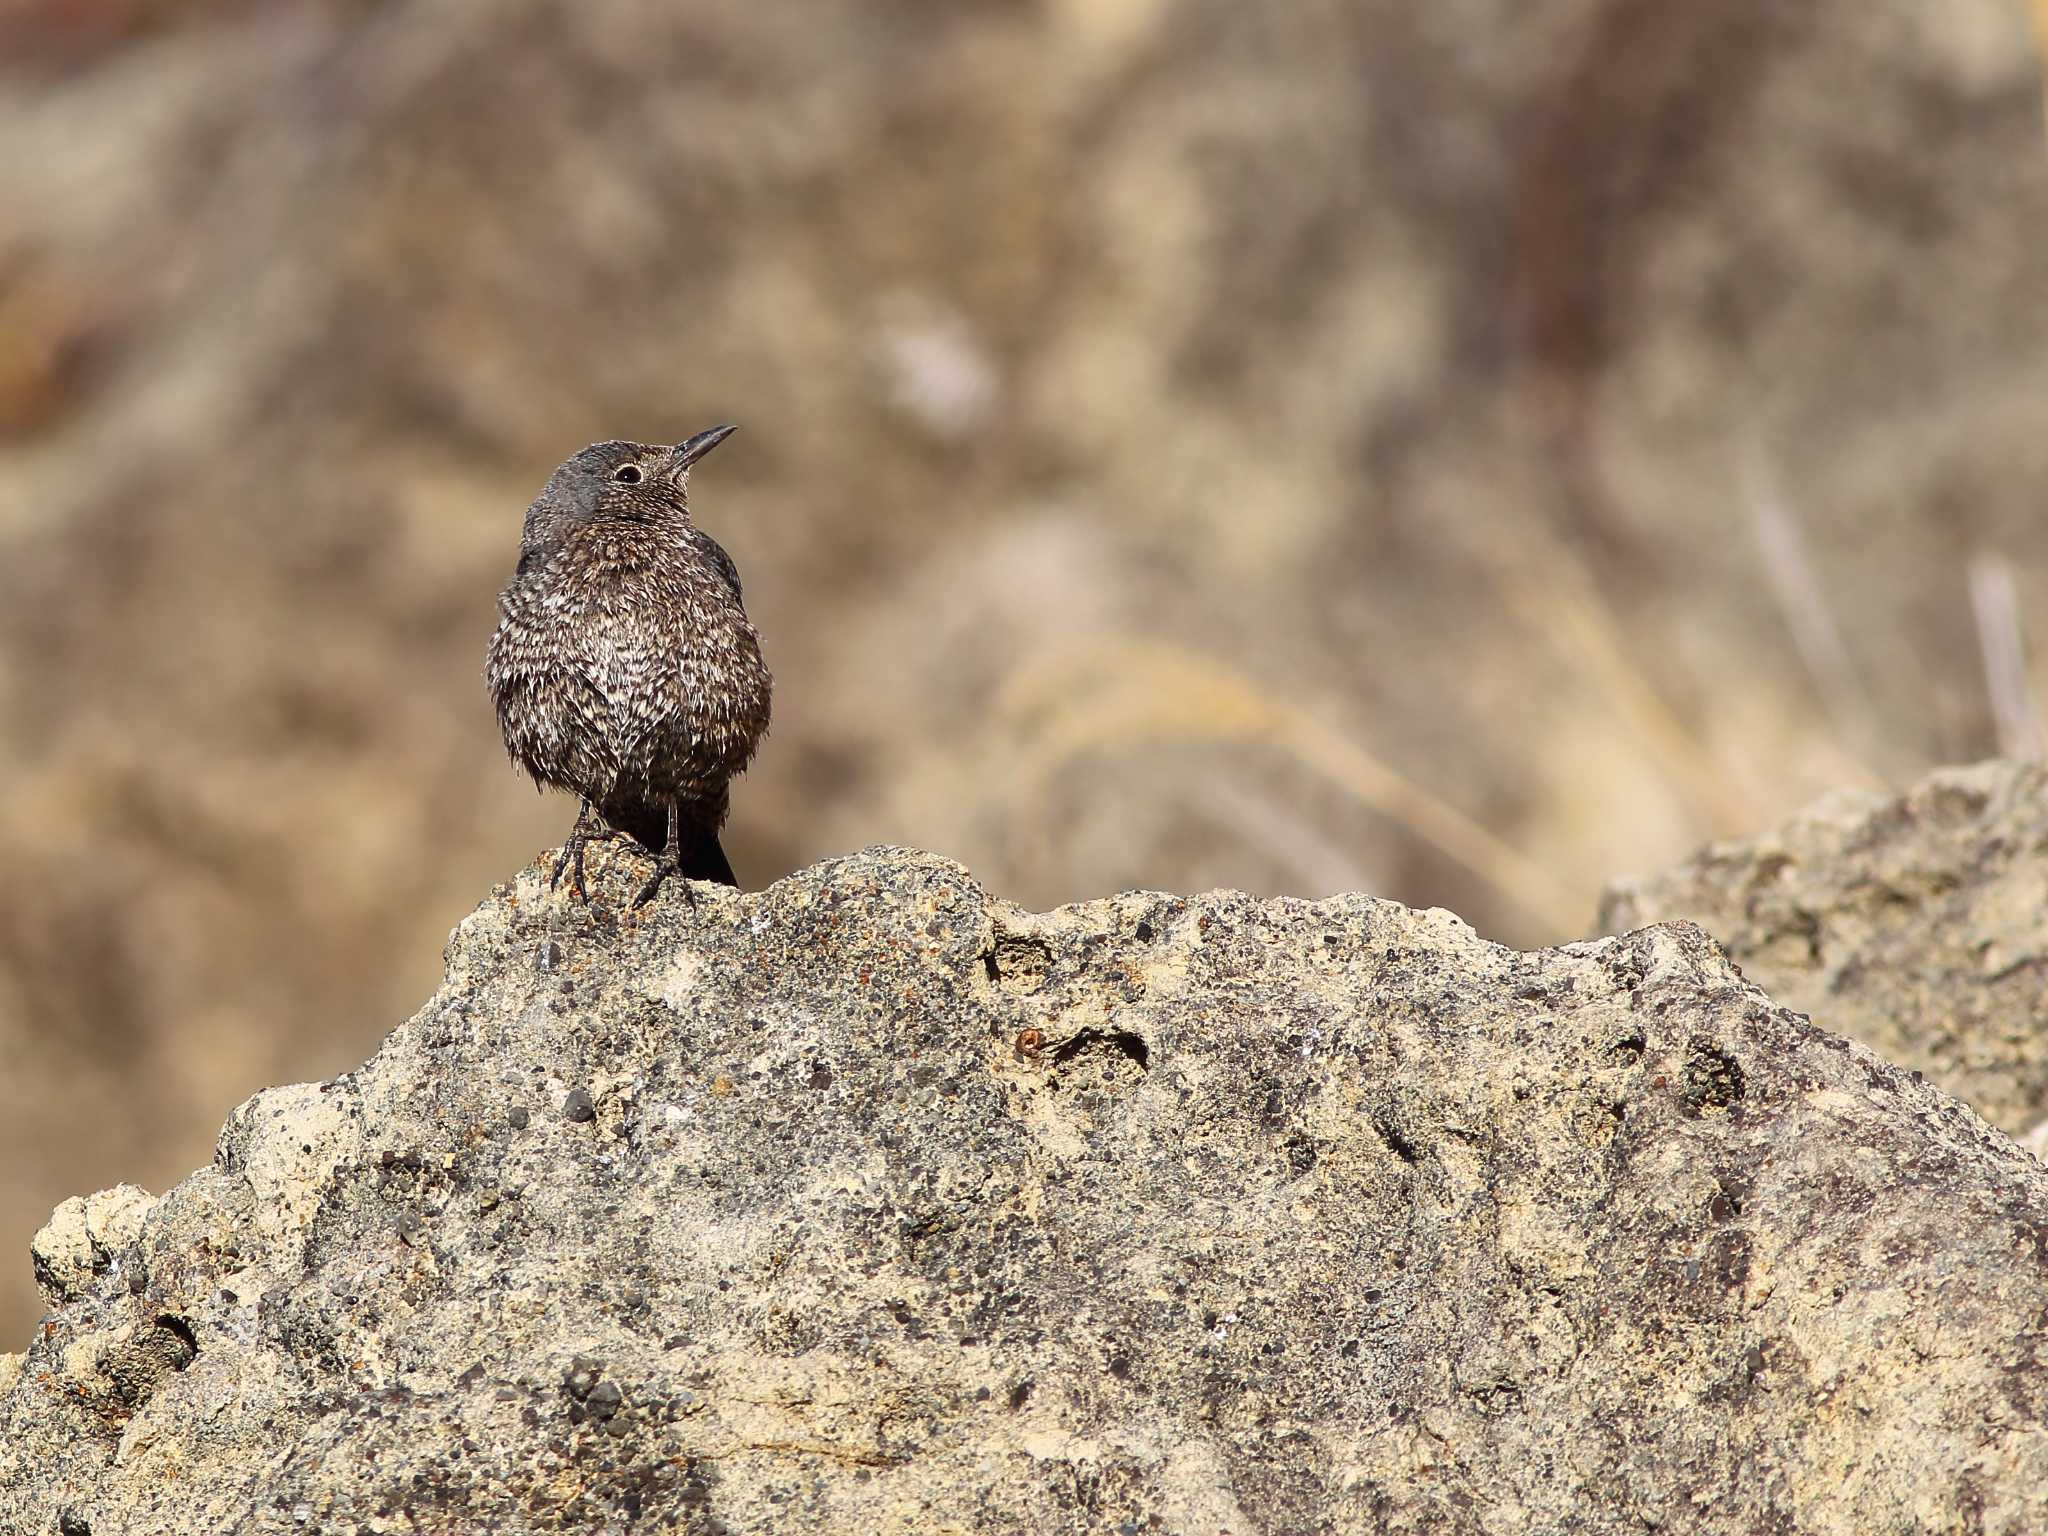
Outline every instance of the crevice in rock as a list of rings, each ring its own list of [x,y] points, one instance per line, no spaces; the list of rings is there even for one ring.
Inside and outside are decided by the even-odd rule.
[[[1696,1117],[1713,1110],[1725,1110],[1741,1100],[1745,1091],[1744,1073],[1735,1057],[1701,1037],[1695,1037],[1689,1045],[1680,1092],[1680,1100],[1687,1114]]]
[[[1391,1151],[1405,1163],[1415,1165],[1419,1160],[1419,1154],[1413,1143],[1392,1122],[1382,1119],[1374,1121],[1374,1129]]]
[[[188,1367],[199,1351],[196,1335],[188,1321],[173,1314],[163,1314],[155,1319],[154,1327],[161,1332],[171,1335],[174,1343],[165,1344],[165,1356],[172,1370],[181,1371]]]
[[[1120,1053],[1143,1069],[1149,1070],[1149,1048],[1141,1036],[1129,1031],[1084,1028],[1056,1049],[1052,1058],[1054,1065],[1064,1065],[1092,1046],[1103,1045]]]
[[[1052,952],[1049,943],[1036,937],[1005,935],[998,937],[993,949],[984,956],[984,968],[990,980],[1026,992],[1036,991],[1043,985],[1052,967]]]

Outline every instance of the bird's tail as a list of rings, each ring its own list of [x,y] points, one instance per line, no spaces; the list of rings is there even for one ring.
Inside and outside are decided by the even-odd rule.
[[[716,829],[692,818],[686,811],[681,822],[680,872],[684,877],[738,887],[739,882],[719,842]],[[658,854],[666,847],[668,819],[666,806],[646,800],[615,797],[600,808],[604,818],[612,827],[633,837],[648,851]]]
[[[687,878],[714,882],[737,888],[739,883],[714,831],[704,828],[693,842],[685,826],[685,845],[681,852],[681,873]]]
[[[604,802],[599,808],[604,820],[615,829],[632,837],[648,852],[659,854],[665,846],[667,831],[667,815],[665,806],[646,800],[615,797]]]

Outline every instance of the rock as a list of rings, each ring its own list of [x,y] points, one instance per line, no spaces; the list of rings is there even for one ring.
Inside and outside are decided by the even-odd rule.
[[[526,506],[551,468],[587,441],[744,423],[697,489],[700,518],[734,553],[781,685],[774,736],[737,791],[727,850],[752,885],[884,826],[964,854],[983,877],[1041,907],[1126,883],[1393,892],[1529,944],[1577,934],[1604,879],[1773,822],[1852,769],[1907,775],[1997,740],[1964,562],[2000,555],[2027,596],[2047,591],[2048,199],[2033,5],[2012,0],[1344,0],[923,0],[913,5],[390,0],[0,0],[0,848],[0,1051],[12,1093],[0,1126],[0,1247],[12,1253],[63,1195],[199,1162],[226,1105],[329,1059],[357,1059],[431,990],[445,920],[570,821],[574,808],[508,769],[477,669]],[[1204,739],[1229,670],[1460,809],[1564,884],[1539,900],[1441,854],[1281,740]],[[0,1333],[22,1333],[39,1303],[22,1265],[0,1266]],[[1115,634],[1168,641],[1186,665],[1149,669]]]
[[[1352,895],[1318,903],[1135,893],[1036,916],[988,897],[958,864],[892,848],[816,866],[752,896],[706,887],[627,913],[639,862],[598,849],[591,909],[549,893],[536,865],[455,930],[440,992],[366,1064],[326,1085],[271,1090],[236,1111],[214,1162],[150,1206],[134,1239],[149,1279],[138,1295],[109,1271],[69,1283],[18,1366],[0,1368],[0,1529],[45,1533],[62,1510],[99,1532],[479,1530],[1391,1532],[2031,1530],[2048,1520],[2048,1170],[1944,1092],[1769,999],[1691,923],[1527,954],[1485,943],[1455,917]],[[588,1083],[597,1118],[538,1115],[512,1134],[505,1102],[560,1103]]]
[[[54,1308],[85,1294],[97,1277],[116,1268],[121,1253],[135,1241],[155,1197],[135,1186],[126,1184],[85,1197],[73,1197],[61,1203],[31,1243],[31,1258],[36,1281],[47,1305]]]
[[[266,1237],[282,1242],[305,1235],[325,1187],[337,1170],[360,1162],[364,1141],[356,1099],[333,1084],[285,1086],[262,1094],[236,1109],[223,1130],[216,1147],[216,1165],[244,1176],[253,1194],[252,1218]]]
[[[1929,1078],[2016,1136],[2039,1130],[2048,1115],[2048,769],[2040,764],[1992,763],[1937,772],[1900,798],[1837,794],[1765,837],[1711,846],[1685,864],[1655,879],[1617,882],[1603,896],[1599,924],[1608,933],[1683,916],[1712,931],[1748,977],[1780,1000]]]

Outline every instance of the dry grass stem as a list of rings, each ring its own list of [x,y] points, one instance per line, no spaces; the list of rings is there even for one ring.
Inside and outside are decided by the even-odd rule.
[[[1741,484],[1764,575],[1801,658],[1839,737],[1846,742],[1867,743],[1877,740],[1872,707],[1808,555],[1804,532],[1759,438],[1753,433],[1745,436],[1740,457]],[[1879,783],[1878,776],[1858,763],[1857,776],[1871,784]]]
[[[1505,607],[1599,692],[1668,781],[1680,790],[1694,818],[1718,836],[1731,836],[1753,824],[1755,813],[1748,797],[1730,788],[1731,773],[1665,702],[1647,671],[1635,658],[1640,646],[1626,635],[1579,554],[1533,517],[1524,525],[1525,541],[1511,550],[1490,542],[1475,546],[1475,552],[1491,576]]]
[[[1192,782],[1179,786],[1179,793],[1202,814],[1282,864],[1299,891],[1329,893],[1361,890],[1370,882],[1368,873],[1343,845],[1332,841],[1326,829],[1281,787],[1246,774],[1217,771],[1200,774]]]
[[[1013,828],[1044,825],[1040,811],[1054,775],[1078,757],[1171,740],[1247,742],[1275,747],[1491,885],[1551,930],[1566,932],[1583,904],[1579,894],[1497,837],[1297,706],[1276,701],[1216,660],[1153,641],[1105,641],[1082,651],[1055,654],[1022,668],[1004,688],[997,701],[997,724],[1030,744],[1013,757]]]
[[[2019,760],[2042,757],[2044,737],[2040,713],[2028,674],[2015,578],[2011,564],[2000,554],[1986,552],[1975,555],[1968,564],[1968,582],[1990,701],[2002,756]]]
[[[2037,45],[2041,51],[2044,82],[2048,82],[2048,0],[2035,0],[2033,9],[2036,27]],[[2048,89],[2044,89],[2044,126],[2048,126]]]

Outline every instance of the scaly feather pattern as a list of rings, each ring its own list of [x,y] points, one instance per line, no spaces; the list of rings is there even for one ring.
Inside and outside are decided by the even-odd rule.
[[[728,809],[731,779],[746,768],[769,724],[771,681],[731,557],[691,521],[687,500],[688,467],[731,429],[716,429],[671,449],[621,441],[594,445],[563,464],[528,511],[517,573],[500,598],[501,619],[490,645],[486,671],[509,755],[541,785],[570,790],[616,829],[710,877],[732,878],[716,843]],[[581,888],[580,839],[572,833]]]

